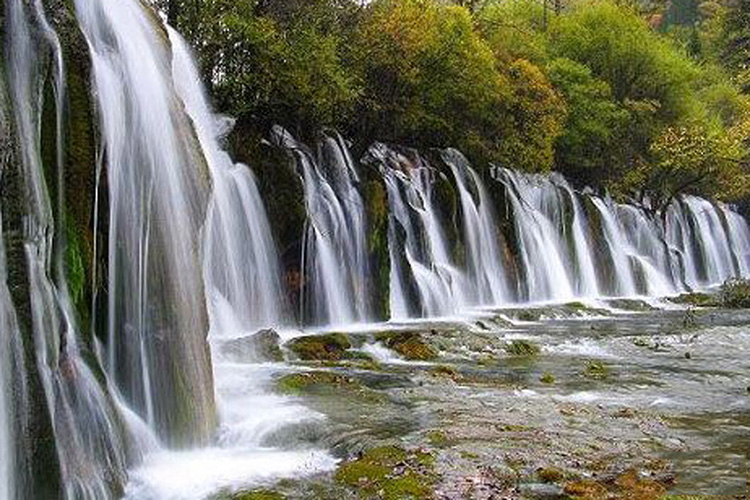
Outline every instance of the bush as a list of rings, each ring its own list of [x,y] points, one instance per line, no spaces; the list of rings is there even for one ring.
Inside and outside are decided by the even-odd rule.
[[[724,282],[721,287],[720,294],[721,302],[724,307],[731,308],[750,308],[750,279],[732,278]]]

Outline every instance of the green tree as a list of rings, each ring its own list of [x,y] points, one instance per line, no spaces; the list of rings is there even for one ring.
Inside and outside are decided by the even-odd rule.
[[[375,139],[398,141],[425,146],[454,146],[468,149],[470,154],[484,148],[491,148],[491,140],[497,135],[491,110],[496,109],[504,90],[492,53],[475,31],[469,11],[462,7],[440,5],[432,0],[382,0],[372,5],[358,29],[351,53],[351,68],[364,76],[364,91],[352,127],[353,134],[367,141]]]
[[[568,112],[563,131],[556,144],[556,169],[560,171],[580,185],[595,185],[599,180],[610,178],[615,175],[616,167],[624,161],[621,143],[630,116],[627,110],[614,101],[610,87],[606,82],[594,78],[587,67],[570,59],[560,58],[554,60],[548,65],[547,70],[551,82],[561,91],[567,103]]]

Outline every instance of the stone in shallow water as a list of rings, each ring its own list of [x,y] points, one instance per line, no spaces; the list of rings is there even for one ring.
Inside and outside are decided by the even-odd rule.
[[[271,329],[265,329],[259,331],[252,335],[232,340],[227,342],[221,346],[220,350],[222,355],[232,361],[239,362],[264,361],[283,361],[283,357],[280,345],[280,338],[277,332]]]
[[[332,333],[324,335],[313,335],[296,338],[287,343],[287,347],[302,360],[308,361],[314,360],[336,361],[350,357],[347,352],[352,346],[347,336],[340,333]]]
[[[415,361],[426,361],[433,360],[439,356],[436,350],[425,342],[422,334],[415,332],[385,332],[375,335],[376,340],[385,344],[388,348],[393,350],[399,354],[405,359]]]

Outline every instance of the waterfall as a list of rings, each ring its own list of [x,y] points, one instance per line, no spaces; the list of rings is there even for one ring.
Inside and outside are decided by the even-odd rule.
[[[645,273],[645,281],[642,293],[653,296],[664,296],[683,289],[681,283],[675,279],[675,268],[672,263],[668,247],[665,243],[662,229],[657,221],[650,219],[642,209],[631,205],[618,205],[617,210],[623,233],[626,234],[638,267]]]
[[[750,276],[750,229],[745,218],[737,213],[732,211],[725,206],[721,206],[720,209],[727,222],[727,232],[730,238],[730,245],[737,262],[737,276]]]
[[[46,20],[41,1],[28,6],[20,0],[13,0],[7,3],[8,34],[6,52],[9,56],[8,68],[10,95],[15,113],[15,127],[21,154],[26,204],[25,208],[24,245],[28,274],[33,338],[37,368],[50,414],[66,498],[107,498],[124,483],[126,459],[122,420],[114,402],[83,357],[88,347],[80,344],[78,327],[67,286],[63,256],[65,250],[64,225],[60,222],[64,216],[64,201],[62,136],[63,105],[65,98],[65,78],[61,48],[56,35]],[[42,161],[40,127],[44,60],[50,54],[52,58],[55,108],[56,112],[56,165],[48,165],[58,173],[56,189],[58,204],[53,209]],[[12,313],[7,307],[9,301],[3,300],[5,321],[12,322]],[[4,334],[13,334],[15,329],[9,328]],[[45,464],[48,469],[55,465]]]
[[[309,282],[306,286],[303,307],[307,308],[311,317],[302,314],[304,322],[315,324],[341,325],[371,320],[371,308],[367,285],[369,272],[367,259],[364,204],[357,187],[359,180],[354,164],[343,140],[338,136],[327,136],[321,141],[317,155],[295,141],[287,131],[277,126],[274,131],[277,141],[293,153],[305,189],[305,202],[308,218],[303,249],[303,270]]]
[[[205,252],[203,265],[212,333],[232,336],[248,330],[268,326],[277,326],[288,322],[281,282],[281,273],[268,219],[252,172],[246,165],[233,163],[228,154],[220,148],[219,139],[227,130],[227,119],[222,120],[211,113],[204,95],[198,72],[193,62],[188,46],[179,34],[168,28],[173,54],[173,77],[177,91],[193,123],[211,174],[213,186],[204,228]]]
[[[572,278],[568,271],[569,261],[563,234],[560,230],[566,228],[564,207],[560,201],[558,190],[550,181],[539,176],[525,175],[505,169],[496,169],[495,178],[505,185],[506,194],[512,204],[518,244],[518,251],[526,280],[522,288],[525,293],[525,299],[533,301],[552,300],[569,300],[575,296]]]
[[[23,434],[19,424],[24,420],[22,415],[27,397],[24,376],[23,355],[20,343],[20,332],[15,309],[7,284],[7,266],[3,239],[0,224],[0,498],[9,499],[22,497],[22,487],[20,483],[24,476],[22,465],[25,461],[16,455],[23,451],[20,445]]]
[[[464,235],[470,280],[476,288],[475,302],[481,305],[494,305],[508,302],[507,278],[503,265],[503,259],[500,249],[498,237],[498,226],[488,193],[478,174],[472,169],[463,155],[455,150],[447,150],[441,155],[453,173],[462,206]]]
[[[452,315],[471,303],[465,273],[456,266],[451,257],[443,228],[433,201],[433,185],[438,172],[420,160],[401,171],[400,167],[409,163],[407,159],[384,145],[379,144],[370,148],[370,155],[379,160],[388,195],[388,199],[391,215],[389,226],[389,248],[391,260],[391,287],[390,292],[392,317],[397,318],[416,316],[443,316]],[[409,297],[415,295],[406,290],[409,276],[416,288],[419,304],[413,304]]]
[[[109,207],[107,370],[128,403],[165,442],[176,445],[206,442],[212,435],[216,422],[210,357],[206,340],[208,325],[202,277],[200,231],[205,218],[210,176],[188,118],[173,85],[169,48],[158,20],[136,0],[75,0],[78,18],[90,47],[108,185]]]

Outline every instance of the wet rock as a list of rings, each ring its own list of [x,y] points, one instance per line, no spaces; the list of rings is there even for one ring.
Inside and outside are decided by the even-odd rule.
[[[428,361],[436,359],[438,354],[434,348],[427,344],[421,334],[417,332],[385,332],[376,334],[375,339],[401,355],[405,359],[415,361]]]
[[[750,308],[750,280],[746,279],[735,278],[727,280],[721,287],[720,294],[721,303],[723,307],[734,309]]]
[[[299,359],[307,361],[312,360],[320,360],[337,361],[348,357],[347,349],[351,348],[351,343],[346,335],[339,333],[331,333],[333,334],[307,336],[296,338],[288,342],[286,345]]]
[[[537,470],[537,475],[542,482],[547,483],[553,483],[558,482],[562,480],[564,476],[563,472],[559,469],[555,467],[546,467]]]
[[[420,451],[408,451],[396,446],[383,446],[369,450],[356,459],[343,463],[335,473],[336,482],[356,489],[358,498],[375,498],[389,500],[408,498],[430,498],[436,478],[434,471],[434,459],[431,454]]]
[[[528,340],[517,339],[506,345],[506,350],[508,354],[512,356],[528,357],[537,356],[540,352],[540,347]]]
[[[547,372],[547,373],[542,374],[540,378],[540,382],[544,384],[551,385],[555,383],[555,378],[552,374]]]
[[[565,494],[583,500],[599,500],[608,496],[608,489],[596,481],[590,480],[580,480],[566,483],[564,486],[563,490]]]
[[[695,292],[691,293],[684,293],[676,297],[667,298],[669,301],[678,304],[690,305],[698,307],[716,307],[720,305],[715,296],[706,293]]]
[[[280,346],[280,338],[277,332],[271,329],[265,329],[259,331],[252,335],[228,341],[220,347],[220,351],[222,355],[234,362],[271,361],[283,361],[283,355]]]
[[[563,489],[555,484],[545,483],[528,483],[519,485],[519,490],[524,496],[524,498],[547,499],[557,499],[563,496]]]
[[[630,311],[642,312],[643,311],[654,311],[658,309],[642,300],[632,299],[613,299],[606,302],[610,305],[610,306],[619,309]]]
[[[589,378],[600,380],[606,379],[609,375],[609,369],[604,363],[597,361],[588,361],[585,366],[584,375]]]

